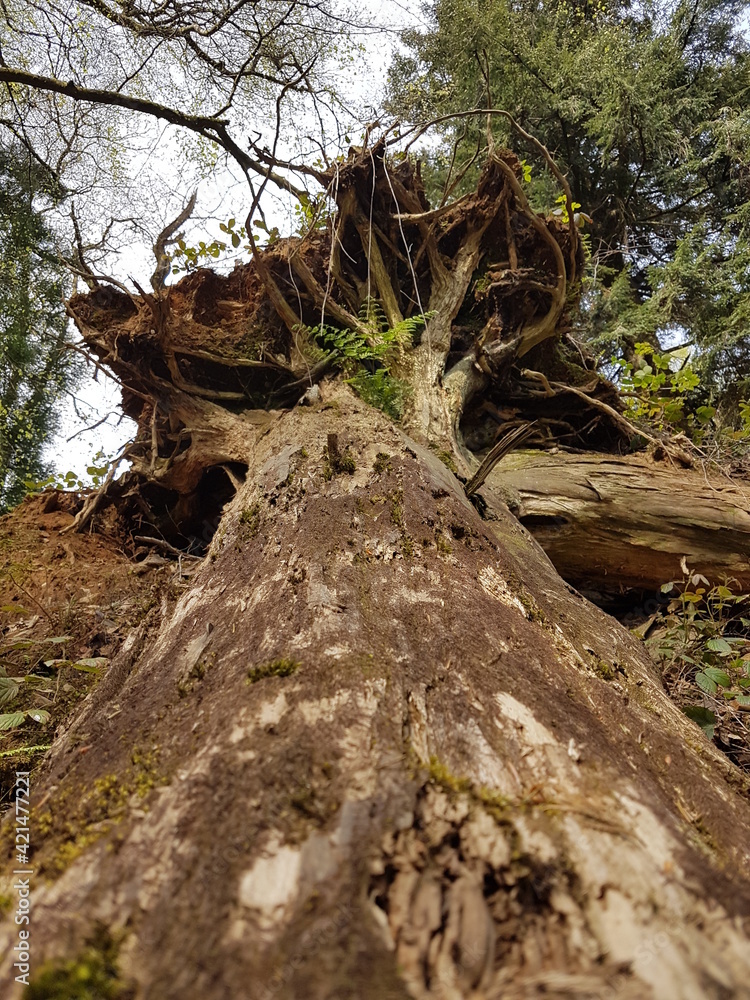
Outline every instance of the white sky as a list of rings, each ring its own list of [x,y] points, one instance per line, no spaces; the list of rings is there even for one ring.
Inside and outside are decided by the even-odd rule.
[[[85,377],[75,394],[64,406],[60,432],[48,447],[46,456],[59,473],[74,472],[86,481],[85,469],[100,450],[109,456],[115,456],[134,435],[136,424],[121,415],[118,385],[98,372],[90,365],[91,377]],[[358,0],[356,14],[361,20],[381,29],[377,34],[368,34],[365,39],[366,51],[354,65],[341,70],[343,92],[348,95],[350,102],[377,107],[383,91],[391,52],[396,40],[396,32],[403,27],[421,23],[419,4],[415,2],[400,3],[395,0]],[[131,275],[146,287],[155,263],[151,248],[146,242],[135,242],[121,251],[111,265],[110,274],[125,282]],[[208,181],[201,185],[199,206],[212,201],[216,212],[216,221],[201,224],[188,238],[202,239],[219,237],[218,222],[225,221],[233,212],[218,186]],[[292,205],[269,193],[263,206],[270,225],[277,225],[283,234],[293,228]],[[169,156],[162,173],[179,168],[179,158]],[[247,201],[246,190],[239,196]]]

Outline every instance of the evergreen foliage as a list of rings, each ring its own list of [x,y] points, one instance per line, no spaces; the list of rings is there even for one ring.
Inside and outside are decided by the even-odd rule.
[[[73,385],[76,366],[71,352],[65,349],[68,324],[62,299],[66,291],[66,273],[54,250],[53,237],[42,210],[42,204],[57,201],[61,193],[46,175],[19,148],[0,148],[0,511],[6,511],[19,502],[28,490],[27,483],[43,479],[50,470],[43,456],[44,447],[56,428],[58,403],[65,390]]]
[[[750,349],[746,340],[750,287],[750,53],[747,38],[747,0],[651,0],[637,5],[617,0],[594,0],[535,3],[530,0],[434,0],[426,7],[429,28],[404,34],[405,51],[396,57],[390,71],[390,108],[401,116],[419,120],[490,105],[508,111],[548,147],[570,180],[574,197],[592,219],[590,264],[580,325],[609,359],[613,347],[632,359],[635,342],[649,340],[656,349],[679,338],[695,344],[710,385],[723,392],[732,381],[750,378]],[[485,140],[486,119],[478,116],[445,124],[446,143],[435,164],[444,177],[449,170],[452,142],[459,142],[454,174]],[[542,176],[530,180],[530,195],[539,210],[554,208]],[[500,117],[491,122],[496,141],[517,145]]]

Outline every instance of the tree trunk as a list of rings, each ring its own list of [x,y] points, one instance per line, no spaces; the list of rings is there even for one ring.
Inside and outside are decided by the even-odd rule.
[[[521,165],[510,153],[492,155],[474,195],[431,213],[412,161],[389,162],[380,143],[335,167],[339,214],[326,231],[280,242],[226,278],[201,270],[159,295],[128,296],[102,288],[69,304],[89,349],[124,382],[124,408],[140,423],[128,473],[88,501],[73,526],[108,530],[179,557],[211,543],[186,587],[134,628],[32,782],[30,997],[360,1000],[503,1000],[550,997],[693,1000],[750,996],[748,781],[667,698],[654,667],[636,638],[571,588],[490,486],[474,506],[452,468],[477,464],[465,443],[494,439],[497,417],[616,449],[630,426],[616,409],[616,391],[564,353],[565,308],[581,256],[574,225],[534,215],[520,186]],[[339,377],[314,386],[332,368],[381,363],[383,342],[399,347],[397,370],[411,385],[402,429],[355,396]],[[14,917],[24,898],[14,814],[3,823],[5,918],[1,924],[3,996],[22,995],[24,944]],[[323,331],[312,328],[326,306],[338,325]],[[374,287],[390,330],[372,321]],[[416,340],[405,341],[398,316],[410,316]],[[320,338],[336,347],[321,359]],[[530,369],[511,367],[524,354]]]
[[[207,558],[184,595],[150,634],[136,629],[71,729],[58,741],[34,793],[31,939],[34,961],[90,956],[106,927],[119,970],[108,995],[150,998],[331,997],[746,997],[750,965],[745,928],[750,904],[747,789],[738,773],[668,700],[639,642],[560,580],[543,552],[493,495],[483,520],[441,462],[343,389],[328,389],[320,403],[277,416],[254,444],[248,439],[247,482],[226,509]],[[2,927],[4,996],[19,996],[13,949],[18,931],[10,915]],[[353,462],[337,473],[330,465],[330,433]]]
[[[530,529],[564,578],[577,586],[613,592],[626,587],[657,591],[664,582],[683,579],[682,561],[715,582],[730,579],[738,592],[750,592],[750,492],[735,481],[654,462],[639,456],[548,454],[536,452],[514,452],[497,465],[488,481],[502,494],[517,517]]]

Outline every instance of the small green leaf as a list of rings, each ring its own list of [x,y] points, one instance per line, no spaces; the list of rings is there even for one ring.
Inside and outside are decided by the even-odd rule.
[[[0,678],[0,705],[5,705],[11,703],[17,696],[19,689],[19,682],[14,678],[4,676]]]
[[[718,689],[716,682],[703,671],[699,671],[696,675],[695,680],[697,685],[705,692],[711,694],[715,694]]]
[[[685,706],[682,710],[684,714],[702,728],[709,739],[713,738],[716,723],[717,719],[715,714],[706,708],[699,706]]]
[[[707,648],[713,652],[726,653],[732,653],[732,648],[729,642],[723,638],[714,638],[708,640],[706,644]]]
[[[732,682],[731,679],[727,673],[717,668],[711,667],[706,667],[703,672],[718,685],[725,687],[730,687]]]
[[[19,727],[24,723],[26,716],[25,712],[17,712],[13,713],[0,715],[0,731],[8,731]]]

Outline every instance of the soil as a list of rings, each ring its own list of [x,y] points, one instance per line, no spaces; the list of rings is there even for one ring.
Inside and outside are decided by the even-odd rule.
[[[173,563],[133,548],[113,517],[98,520],[98,531],[83,534],[67,531],[84,500],[79,494],[50,490],[27,499],[14,510],[0,519],[0,668],[8,677],[36,679],[22,685],[17,697],[0,703],[0,714],[39,709],[49,713],[49,719],[41,725],[28,716],[21,726],[0,732],[0,807],[8,800],[17,769],[37,767],[55,736],[64,729],[86,693],[95,684],[132,626],[145,618],[172,582]],[[98,664],[79,663],[96,659]]]

